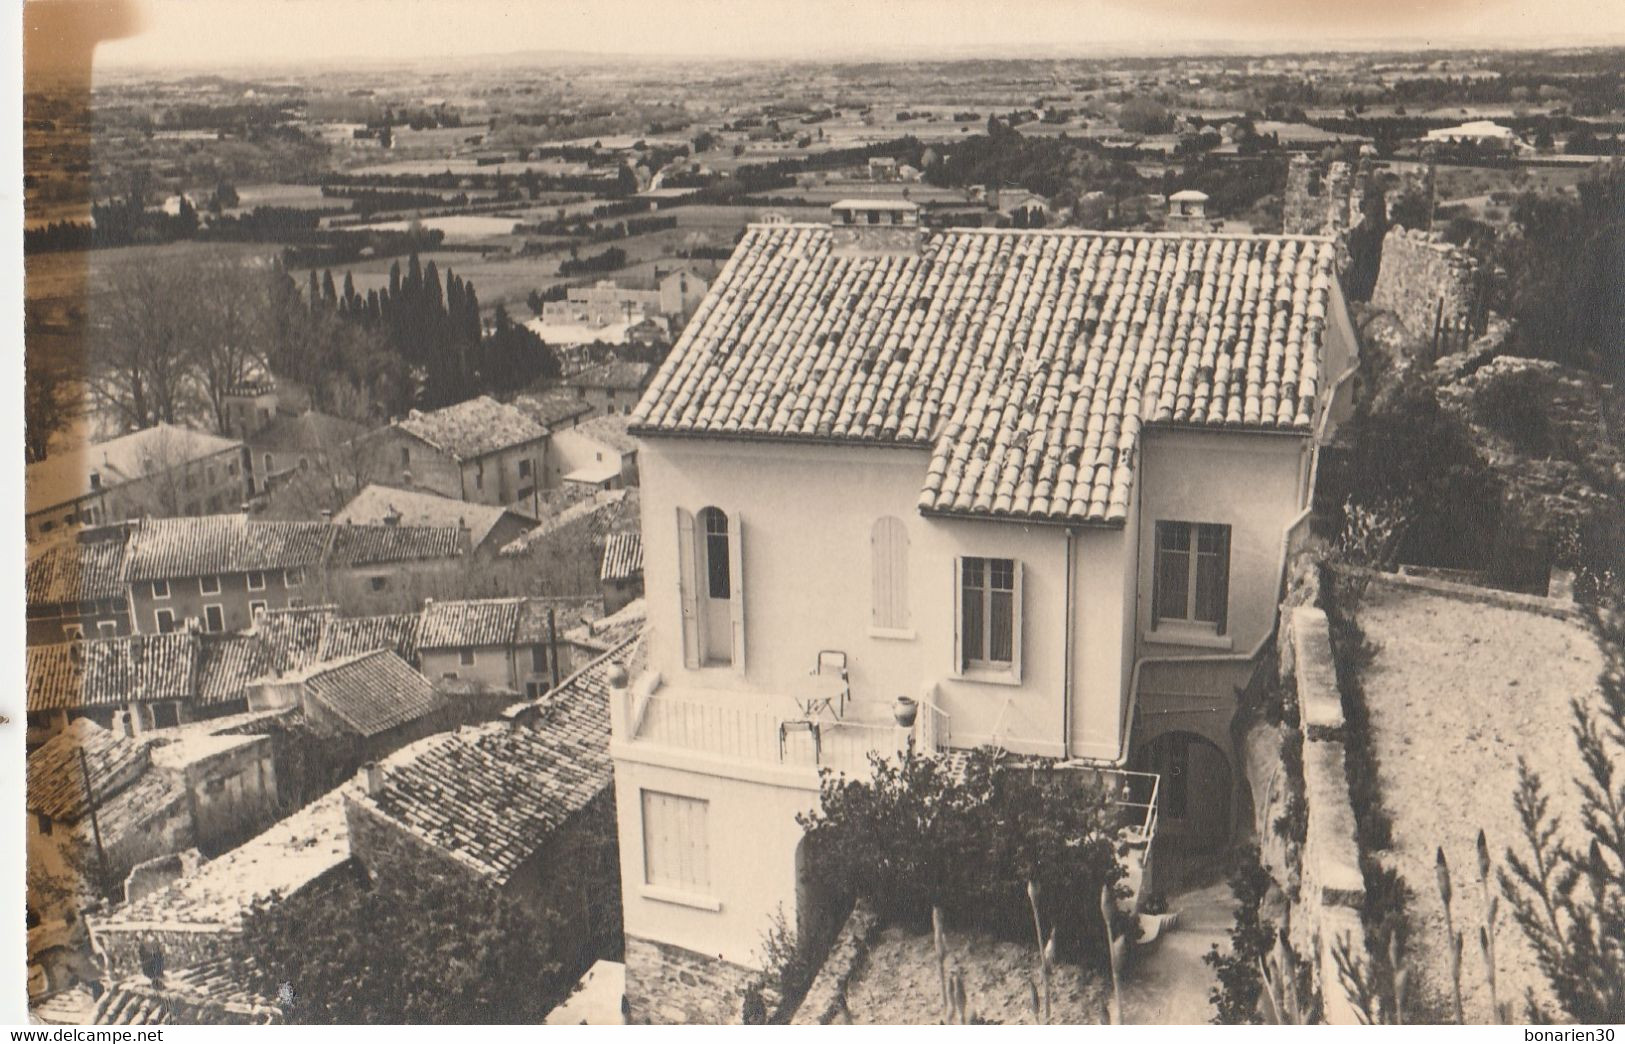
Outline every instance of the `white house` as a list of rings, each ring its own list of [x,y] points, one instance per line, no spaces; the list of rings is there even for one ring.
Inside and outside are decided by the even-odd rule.
[[[1273,630],[1287,548],[1306,528],[1318,444],[1345,409],[1357,349],[1326,237],[924,228],[850,221],[851,204],[834,225],[752,226],[636,409],[649,641],[645,670],[612,696],[629,1001],[634,1019],[729,1019],[776,908],[803,921],[820,913],[801,882],[798,814],[817,803],[817,768],[865,773],[865,752],[898,750],[907,735],[940,750],[990,745],[1106,770],[1137,768],[1159,774],[1162,832],[1176,841],[1215,844],[1227,834],[1234,804],[1229,721],[1235,694]],[[919,700],[914,725],[900,729],[892,708],[900,695]],[[684,972],[700,986],[669,988]]]

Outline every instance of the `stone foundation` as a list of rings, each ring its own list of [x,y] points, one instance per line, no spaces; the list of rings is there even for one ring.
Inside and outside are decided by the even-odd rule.
[[[1458,247],[1438,241],[1431,234],[1395,226],[1385,235],[1378,275],[1371,299],[1372,307],[1395,314],[1412,337],[1427,347],[1429,361],[1462,350],[1483,327],[1480,279],[1472,259]]]
[[[625,940],[625,996],[630,1024],[742,1024],[744,990],[760,975],[758,971],[683,948],[628,935]]]

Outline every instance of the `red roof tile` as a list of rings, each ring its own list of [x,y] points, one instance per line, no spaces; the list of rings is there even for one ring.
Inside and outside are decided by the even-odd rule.
[[[307,698],[321,706],[361,736],[370,737],[418,719],[441,708],[444,703],[429,681],[389,650],[378,650],[315,666],[306,674],[304,682]]]
[[[1322,394],[1320,360],[1333,276],[1334,247],[1325,238],[1040,231],[954,230],[925,234],[919,254],[853,257],[834,250],[829,226],[752,226],[633,414],[633,433],[760,437],[929,446],[933,453],[918,503],[924,511],[1078,522],[1120,522],[1125,518],[1141,428],[1149,422],[1218,428],[1310,430]]]
[[[179,633],[163,635],[134,635],[27,647],[27,711],[119,706],[129,702],[192,699],[195,693],[197,636]]]

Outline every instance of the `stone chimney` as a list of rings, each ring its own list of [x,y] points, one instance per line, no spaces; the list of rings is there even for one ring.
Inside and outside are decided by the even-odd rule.
[[[376,761],[366,762],[363,768],[363,772],[367,796],[375,797],[380,794],[386,781],[385,772],[381,764]]]
[[[849,199],[832,204],[832,256],[844,257],[917,256],[922,250],[925,230],[920,223],[920,211],[917,205],[906,200],[886,199]]]

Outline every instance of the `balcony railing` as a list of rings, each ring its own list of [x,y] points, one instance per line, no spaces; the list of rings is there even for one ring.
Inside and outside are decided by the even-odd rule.
[[[929,700],[921,700],[914,724],[907,728],[896,725],[890,704],[859,700],[846,703],[843,714],[799,715],[792,700],[783,700],[784,712],[743,704],[737,694],[695,695],[657,690],[641,699],[630,697],[627,709],[627,734],[634,742],[654,744],[739,761],[824,768],[860,775],[867,774],[869,753],[892,757],[901,753],[912,737],[916,750],[936,752],[945,748],[950,740],[950,717]]]

